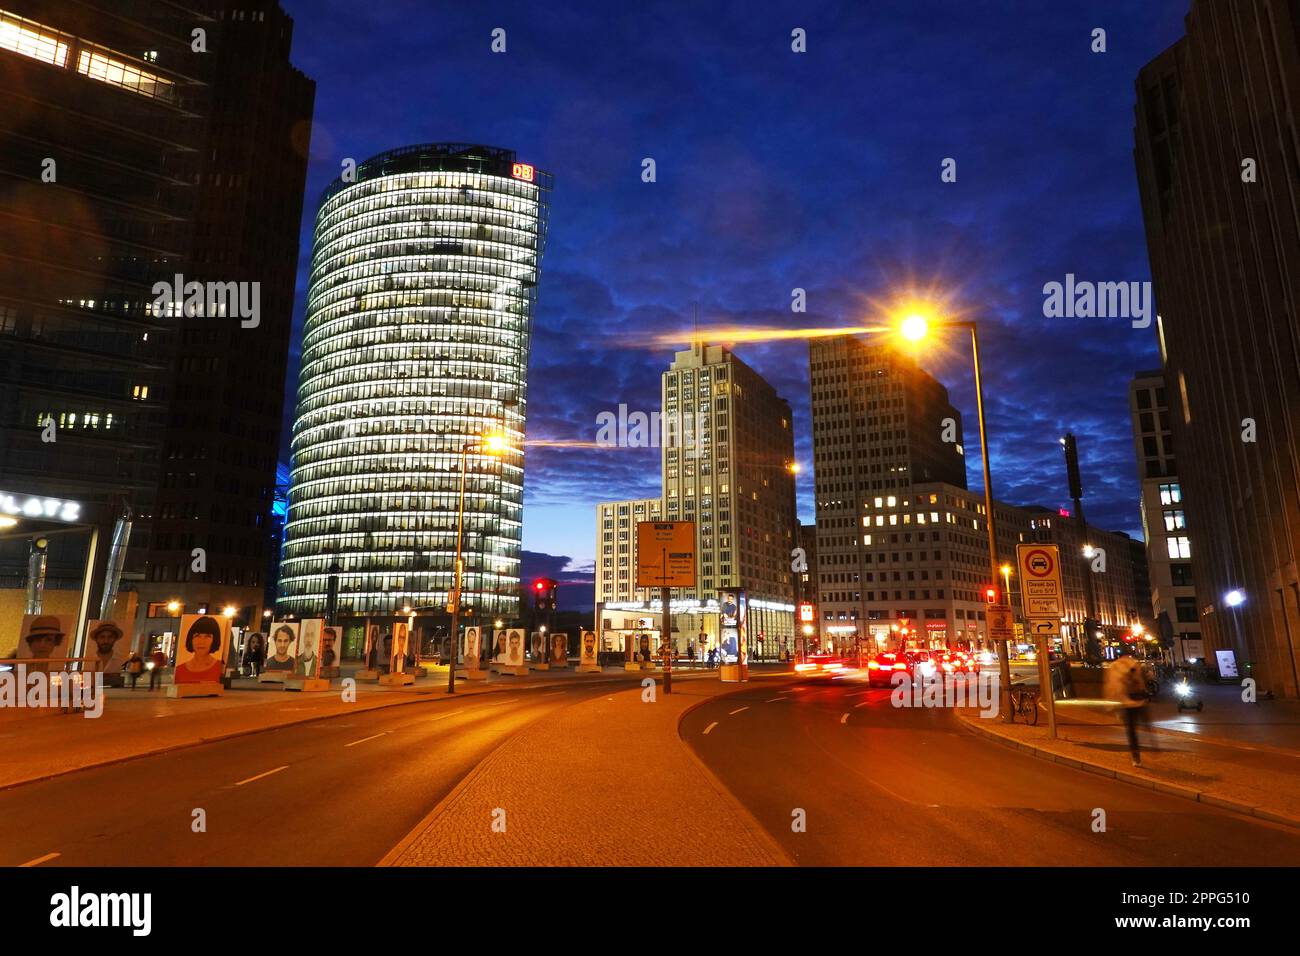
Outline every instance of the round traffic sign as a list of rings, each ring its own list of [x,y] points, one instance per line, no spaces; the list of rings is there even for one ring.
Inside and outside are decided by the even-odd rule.
[[[1025,564],[1026,570],[1034,577],[1044,578],[1050,576],[1054,569],[1054,561],[1049,551],[1036,549],[1026,553]]]

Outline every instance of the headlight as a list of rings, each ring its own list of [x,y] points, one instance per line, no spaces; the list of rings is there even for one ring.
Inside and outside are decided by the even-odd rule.
[[[1181,696],[1188,696],[1191,692],[1191,688],[1186,682],[1176,685],[1176,692]]]

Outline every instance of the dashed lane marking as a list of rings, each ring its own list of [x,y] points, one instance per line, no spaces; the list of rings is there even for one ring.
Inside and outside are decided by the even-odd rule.
[[[711,723],[704,729],[703,734],[708,735],[719,723],[715,721]]]
[[[284,765],[235,783],[234,786],[241,786],[269,776],[288,768],[288,765]]]
[[[383,732],[373,735],[353,741],[344,745],[346,747],[351,747],[383,736],[391,732]]]

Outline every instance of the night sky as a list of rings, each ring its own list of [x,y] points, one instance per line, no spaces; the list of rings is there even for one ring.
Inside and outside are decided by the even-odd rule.
[[[955,312],[980,320],[995,496],[1010,503],[1069,506],[1058,436],[1068,428],[1079,436],[1089,522],[1140,536],[1139,488],[1127,407],[1127,383],[1136,371],[1159,367],[1154,329],[1134,330],[1127,319],[1044,319],[1042,286],[1070,274],[1096,281],[1147,281],[1149,273],[1132,156],[1134,81],[1139,68],[1180,36],[1188,0],[979,2],[975,0],[814,3],[515,3],[414,0],[281,0],[296,22],[292,61],[318,83],[284,448],[286,460],[313,223],[321,190],[339,174],[341,161],[421,141],[477,142],[505,147],[556,176],[529,377],[528,439],[594,441],[598,411],[659,408],[659,377],[674,349],[645,344],[649,336],[679,330],[686,342],[697,303],[701,326],[823,327],[874,324],[884,305],[910,289],[938,291]],[[659,450],[528,448],[524,576],[547,573],[574,584],[560,593],[561,607],[590,605],[596,501],[659,494]],[[799,459],[811,465],[807,345],[798,341],[735,346],[794,406]],[[970,485],[981,488],[969,346],[954,336],[921,358],[965,413]],[[800,510],[806,523],[814,520],[811,466],[800,478]],[[807,289],[807,314],[791,313],[791,289]],[[941,162],[957,160],[957,183],[940,182]],[[489,51],[496,26],[507,31],[507,53]],[[791,52],[791,30],[806,30],[807,53]],[[1106,29],[1107,53],[1089,50],[1096,27]],[[657,161],[657,183],[640,180],[645,157]]]

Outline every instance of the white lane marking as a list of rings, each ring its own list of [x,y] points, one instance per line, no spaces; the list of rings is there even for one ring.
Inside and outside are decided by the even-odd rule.
[[[508,700],[491,702],[484,705],[487,706],[497,706],[515,702],[519,699],[510,699]]]
[[[448,718],[456,715],[463,712],[461,709],[457,711],[429,718],[430,722]]]
[[[61,856],[59,852],[52,852],[19,865],[22,868],[38,866],[43,863]]]
[[[775,697],[764,702],[774,702],[783,701],[788,698],[782,697]]]
[[[554,696],[565,693],[564,691],[556,691],[550,693],[539,695],[541,697],[545,697]]]
[[[382,732],[380,733],[356,740],[344,745],[346,747],[351,747],[383,736],[391,732]]]
[[[234,786],[241,786],[245,784],[253,782],[281,771],[287,769],[288,765],[284,765],[235,783]]]
[[[745,706],[729,712],[729,716],[737,714],[749,709],[749,706]]]
[[[707,735],[719,724],[716,721],[711,723],[704,729],[703,734]]]
[[[849,718],[849,713],[844,713],[841,718],[840,724],[846,724]]]
[[[871,701],[864,701],[855,705],[855,709],[856,709],[871,705]]]

